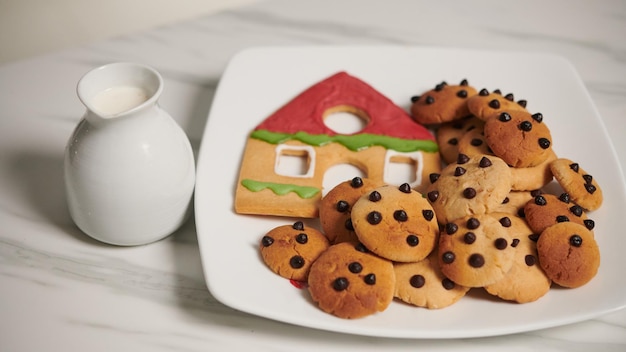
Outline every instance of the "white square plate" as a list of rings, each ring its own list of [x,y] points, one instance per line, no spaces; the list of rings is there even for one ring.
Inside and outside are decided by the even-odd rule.
[[[198,238],[205,276],[210,291],[216,299],[235,309],[271,319],[318,329],[365,335],[405,338],[455,338],[499,335],[551,327],[585,320],[626,306],[626,292],[622,272],[626,265],[626,237],[620,224],[626,204],[626,189],[616,156],[602,121],[581,80],[572,65],[562,58],[548,54],[414,47],[383,47],[304,47],[248,49],[235,56],[224,73],[214,99],[199,154],[195,203]],[[323,312],[310,300],[307,289],[299,289],[270,271],[261,260],[258,247],[259,239],[274,226],[292,223],[297,219],[243,215],[233,212],[234,196],[241,158],[249,133],[269,115],[308,87],[338,71],[345,71],[365,81],[407,110],[410,105],[410,97],[432,88],[442,80],[454,85],[465,77],[474,88],[501,89],[505,94],[511,92],[519,99],[527,99],[530,112],[541,112],[552,133],[554,149],[559,156],[575,160],[597,179],[604,191],[605,200],[601,209],[589,214],[596,221],[595,234],[601,250],[602,260],[598,274],[589,284],[577,289],[554,288],[545,296],[533,303],[515,304],[490,297],[480,289],[474,289],[455,305],[439,310],[426,310],[394,301],[386,311],[362,319],[344,320]]]

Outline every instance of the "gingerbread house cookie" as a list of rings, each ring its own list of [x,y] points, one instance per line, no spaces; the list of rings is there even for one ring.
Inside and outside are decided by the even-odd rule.
[[[415,190],[426,186],[429,174],[440,170],[440,159],[437,145],[432,134],[423,126],[413,121],[407,112],[365,82],[345,72],[339,72],[311,86],[269,116],[252,131],[247,142],[242,161],[235,199],[235,211],[242,214],[254,214],[305,217],[317,217],[319,203],[322,197],[323,178],[327,169],[338,164],[348,164],[356,166],[369,178],[376,182],[388,182],[387,170],[395,163],[408,164],[415,172],[412,180],[406,180]],[[354,133],[342,133],[334,130],[325,123],[326,117],[338,111],[355,115],[363,121],[364,128]],[[281,172],[280,161],[286,157],[295,157],[305,161],[297,172]]]

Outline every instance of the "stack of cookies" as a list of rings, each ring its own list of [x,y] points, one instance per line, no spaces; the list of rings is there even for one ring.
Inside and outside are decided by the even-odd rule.
[[[586,214],[602,206],[602,192],[596,180],[574,161],[558,157],[552,148],[552,136],[542,113],[527,111],[525,100],[515,101],[512,94],[476,89],[463,79],[458,85],[438,84],[434,88],[412,98],[411,115],[416,122],[431,127],[435,132],[442,160],[446,163],[440,173],[430,174],[430,183],[423,194],[404,184],[399,186],[374,183],[366,178],[356,177],[339,184],[322,199],[319,209],[321,229],[305,228],[301,222],[272,229],[261,240],[261,253],[267,265],[280,276],[306,283],[312,298],[322,310],[342,318],[359,318],[385,310],[394,299],[414,306],[437,309],[449,306],[460,300],[470,289],[479,288],[504,300],[521,303],[532,302],[544,296],[554,284],[571,289],[586,284],[596,275],[600,262],[600,253],[593,234],[594,222]],[[561,189],[553,194],[544,190],[555,178]]]

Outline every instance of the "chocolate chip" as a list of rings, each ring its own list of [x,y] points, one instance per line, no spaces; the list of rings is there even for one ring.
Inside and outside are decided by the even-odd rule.
[[[470,187],[467,187],[463,192],[464,197],[468,199],[473,199],[477,194],[475,189]]]
[[[492,163],[490,159],[486,157],[482,157],[479,163],[479,167],[484,168],[492,166]]]
[[[412,234],[407,236],[406,241],[409,246],[414,247],[418,245],[419,243],[419,238],[415,235]]]
[[[462,175],[465,174],[466,171],[467,170],[462,167],[458,166],[459,167],[456,167],[454,174],[454,176],[458,176],[457,177]]]
[[[541,123],[543,120],[543,115],[540,113],[536,113],[532,115],[532,118],[539,123]]]
[[[425,101],[427,105],[433,104],[435,101],[435,100],[432,96],[428,95],[430,96],[427,96]]]
[[[506,204],[509,203],[510,200],[509,197],[505,197],[505,198],[502,202],[502,204]]]
[[[517,214],[520,218],[525,218],[525,211],[523,207],[518,209]]]
[[[451,235],[457,232],[458,230],[458,226],[454,223],[447,223],[445,226],[445,230],[448,235]]]
[[[568,217],[564,215],[559,215],[556,217],[556,221],[557,223],[568,222],[570,221]]]
[[[541,189],[535,189],[537,190],[532,190],[530,193],[532,197],[537,197],[535,196],[539,195],[543,193]]]
[[[536,242],[537,242],[540,236],[540,234],[532,234],[528,235],[528,237],[531,241]]]
[[[449,251],[444,253],[443,252],[442,259],[443,263],[449,264],[455,261],[455,254]]]
[[[532,130],[532,123],[529,121],[524,121],[519,124],[518,128],[523,131],[528,132]]]
[[[352,220],[349,218],[345,221],[344,226],[348,231],[354,231],[354,226],[353,228]]]
[[[422,211],[423,218],[424,217],[427,221],[431,221],[434,217],[434,212],[432,210],[426,209]]]
[[[593,179],[593,176],[588,174],[586,174],[582,176],[586,183],[588,184],[592,183]]]
[[[508,244],[507,240],[503,238],[499,238],[494,241],[494,243],[495,247],[499,250],[503,250],[507,248]]]
[[[398,189],[402,192],[405,193],[410,194],[411,192],[411,187],[408,183],[404,183],[400,185]]]
[[[480,90],[479,93],[480,96],[487,96],[489,95],[489,91],[486,89],[484,88]]]
[[[492,92],[495,94],[501,95],[502,94],[500,89],[496,89]]]
[[[477,229],[480,225],[480,221],[477,219],[473,217],[468,219],[466,225],[468,229]]]
[[[453,138],[449,139],[447,143],[451,145],[458,145],[458,141],[459,142],[457,138]]]
[[[371,211],[367,216],[367,220],[371,225],[375,225],[380,223],[382,220],[382,214],[376,211]]]
[[[349,281],[346,279],[348,278],[340,277],[336,279],[335,279],[333,283],[333,289],[337,291],[341,291],[346,290],[349,285]]]
[[[302,221],[298,221],[294,223],[292,227],[294,229],[300,231],[304,230],[304,225]]]
[[[541,195],[537,195],[534,200],[535,204],[541,206],[545,206],[547,204],[547,200]]]
[[[575,205],[569,208],[569,209],[571,213],[578,217],[581,217],[583,213],[583,208],[577,205]]]
[[[467,98],[468,94],[466,90],[461,90],[457,92],[456,96],[460,98]]]
[[[594,221],[590,219],[587,219],[583,221],[585,225],[585,227],[589,230],[593,230],[594,226],[595,228],[595,223]]]
[[[355,248],[356,251],[364,253],[368,253],[370,251],[361,243],[357,243],[359,244],[356,244],[354,248]]]
[[[500,122],[507,122],[511,120],[513,118],[506,112],[504,112],[500,114],[498,118]]]
[[[415,288],[420,288],[424,286],[425,284],[425,280],[424,276],[418,274],[412,276],[409,281],[410,285]]]
[[[436,91],[440,91],[444,89],[447,84],[445,81],[444,82],[440,82],[442,83],[436,85],[434,90]]]
[[[298,269],[303,267],[305,263],[305,259],[298,255],[294,255],[296,256],[291,257],[289,262],[291,267],[295,269]]]
[[[535,256],[531,255],[526,255],[524,259],[527,266],[532,266],[536,264],[536,260]]]
[[[472,232],[468,232],[463,236],[464,243],[469,244],[473,244],[476,240],[476,235]]]
[[[516,103],[519,105],[520,105],[520,106],[525,108],[527,105],[527,101],[525,100],[520,100]]]
[[[494,109],[499,109],[500,107],[500,102],[496,99],[492,99],[488,104],[488,106]]]
[[[439,192],[437,191],[430,191],[432,192],[428,192],[427,196],[430,202],[434,202],[438,199],[439,195]]]
[[[538,141],[539,146],[543,149],[547,149],[549,148],[551,143],[549,139],[545,138],[541,137],[543,138],[539,138]]]
[[[570,169],[571,169],[577,173],[579,172],[579,164],[577,163],[573,163],[569,165]]]
[[[461,86],[468,86],[469,84],[467,79],[462,79],[460,83]]]
[[[569,203],[570,201],[570,195],[567,193],[562,193],[559,197],[558,199],[563,202],[565,203]]]
[[[364,282],[368,285],[375,285],[376,283],[376,275],[372,273],[368,274],[364,277]]]
[[[514,95],[511,93],[508,94],[504,97],[505,99],[510,101],[514,101]]]
[[[351,273],[357,274],[361,272],[363,268],[363,266],[358,262],[353,262],[348,265],[348,268]]]
[[[575,247],[580,247],[582,244],[583,240],[579,235],[575,234],[571,236],[569,240],[570,244]]]
[[[471,145],[477,147],[483,144],[483,141],[481,139],[477,138],[473,138],[470,142]]]
[[[499,221],[502,226],[507,228],[512,226],[512,223],[510,218],[505,216],[506,217],[502,217]]]
[[[379,192],[377,191],[372,191],[369,196],[368,199],[373,202],[377,202],[381,200],[381,196]]]
[[[475,254],[470,255],[469,259],[468,260],[469,265],[475,268],[479,268],[483,266],[485,264],[485,260],[483,256],[480,254],[475,253]]]
[[[591,194],[592,194],[596,191],[596,187],[594,185],[590,184],[585,184],[585,188],[588,193]]]
[[[406,212],[403,210],[396,210],[393,215],[394,219],[400,222],[405,222],[408,220],[408,216]]]
[[[513,239],[511,245],[511,247],[515,248],[516,247],[519,245],[520,241],[520,240],[516,238],[517,239]]]
[[[363,186],[363,182],[362,178],[358,177],[354,177],[351,181],[350,185],[351,185],[352,188],[359,188]]]
[[[416,95],[414,97],[413,95],[410,99],[412,103],[413,103],[417,102],[420,98],[420,96]]]
[[[306,233],[299,233],[295,238],[298,243],[302,244],[306,244],[308,241],[308,237]]]
[[[447,278],[444,278],[442,281],[442,285],[446,290],[450,290],[454,289],[456,284],[451,280]]]
[[[343,200],[341,200],[337,202],[336,206],[336,210],[341,213],[344,213],[348,211],[349,209],[349,203]]]
[[[266,236],[263,237],[261,242],[264,247],[268,247],[272,245],[274,243],[274,239],[271,237],[266,235]]]
[[[436,182],[439,179],[440,175],[439,173],[432,173],[429,175],[429,179],[431,183],[431,184]]]
[[[464,164],[468,162],[469,162],[470,158],[466,154],[460,153],[459,153],[457,157],[457,164]]]

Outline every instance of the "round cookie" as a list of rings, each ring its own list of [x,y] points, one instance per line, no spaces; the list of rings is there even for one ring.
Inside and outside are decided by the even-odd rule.
[[[426,199],[418,192],[405,183],[398,187],[389,185],[379,187],[364,195],[353,205],[352,216],[352,223],[358,238],[368,249],[380,256],[393,261],[404,262],[413,262],[422,260],[430,254],[436,244],[439,231],[437,218],[432,207]]]
[[[284,225],[276,227],[263,236],[260,242],[260,247],[261,255],[265,263],[272,271],[281,276],[290,279],[298,281],[307,281],[307,277],[312,263],[317,259],[319,255],[329,247],[329,242],[326,236],[316,229],[311,227],[305,227],[303,223],[299,221],[291,225]]]
[[[419,123],[427,125],[437,124],[460,119],[470,114],[466,103],[468,98],[476,94],[477,90],[468,84],[468,81],[464,79],[457,85],[449,85],[445,82],[436,85],[435,88],[425,92],[419,96],[414,96],[411,98],[412,104],[410,109],[413,119]]]
[[[591,231],[595,225],[593,220],[589,219],[583,209],[579,206],[570,202],[570,198],[567,193],[563,193],[559,196],[548,194],[541,194],[537,195],[532,199],[528,201],[524,207],[523,214],[528,224],[535,234],[541,234],[547,228],[557,223],[566,222],[573,222],[584,226]]]
[[[521,191],[528,191],[542,188],[552,181],[553,177],[553,174],[550,168],[551,162],[557,158],[556,154],[550,147],[545,161],[535,166],[525,167],[511,168],[511,186],[512,190]]]
[[[439,150],[442,158],[446,163],[451,163],[455,162],[459,151],[460,142],[464,135],[478,128],[482,131],[483,121],[473,116],[470,115],[459,120],[447,122],[438,127],[436,134],[436,140],[439,146]]]
[[[458,301],[469,291],[469,287],[462,286],[455,283],[443,275],[438,264],[436,250],[431,255],[421,261],[412,263],[395,263],[394,267],[396,278],[396,283],[394,296],[403,302],[417,306],[432,309],[438,309],[450,306]]]
[[[513,239],[511,246],[515,248],[515,252],[513,260],[513,265],[506,275],[500,280],[484,287],[487,292],[508,301],[513,301],[519,303],[526,303],[538,300],[550,290],[551,282],[539,264],[536,246],[536,242],[531,239],[533,232],[523,219],[516,216],[500,213],[492,213],[491,215],[506,225],[511,225],[504,227],[510,232]]]
[[[353,242],[343,242],[331,246],[313,263],[308,279],[308,289],[312,298],[322,310],[341,318],[352,319],[367,316],[386,309],[393,299],[395,284],[395,275],[392,263],[369,252],[362,244]]]
[[[571,199],[577,204],[590,211],[598,209],[601,205],[603,201],[603,196],[602,191],[596,180],[576,163],[566,158],[560,158],[552,162],[549,167],[556,180],[566,192],[570,194]]]
[[[365,193],[381,185],[367,178],[355,177],[353,179],[339,183],[322,198],[319,209],[319,216],[321,227],[331,243],[336,243],[350,241],[358,241],[351,220],[351,213],[354,203]]]
[[[442,273],[457,284],[469,287],[481,287],[492,284],[502,279],[512,267],[515,250],[511,245],[513,241],[510,232],[506,230],[505,225],[493,216],[486,214],[473,215],[458,219],[445,225],[440,235],[438,253]]]
[[[597,273],[600,263],[600,255],[599,248],[594,238],[593,233],[582,225],[569,222],[552,225],[542,232],[537,243],[537,248],[540,265],[549,277],[560,286],[571,288],[579,287],[589,282]]]
[[[538,165],[545,161],[550,155],[550,151],[552,147],[552,137],[549,129],[543,121],[543,117],[541,113],[531,114],[526,111],[513,111],[503,112],[496,116],[487,120],[484,127],[484,132],[487,143],[495,155],[501,158],[509,165],[513,167],[528,167]]]
[[[467,101],[468,110],[474,115],[483,120],[486,120],[498,113],[505,111],[519,110],[526,111],[526,100],[521,100],[516,103],[514,100],[514,95],[510,93],[504,96],[502,95],[501,91],[497,89],[490,93],[487,89],[481,89],[477,94],[469,98]]]
[[[459,154],[457,162],[446,166],[440,174],[431,175],[431,183],[426,191],[426,196],[436,212],[438,221],[444,224],[467,215],[487,213],[497,208],[510,192],[510,169],[499,157],[484,155],[477,155],[471,158],[463,154]]]

